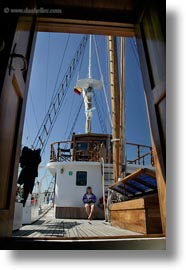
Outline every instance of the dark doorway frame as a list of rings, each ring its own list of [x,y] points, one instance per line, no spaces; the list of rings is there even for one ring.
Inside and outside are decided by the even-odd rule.
[[[54,32],[60,32],[79,33],[109,35],[131,37],[135,36],[139,40],[138,44],[138,48],[140,55],[141,64],[143,75],[143,79],[147,78],[148,81],[152,81],[148,72],[153,63],[149,63],[150,52],[148,52],[148,49],[145,44],[149,34],[149,39],[151,37],[149,32],[145,37],[143,32],[142,34],[143,24],[143,19],[146,19],[154,25],[152,22],[152,17],[147,16],[149,15],[151,10],[153,14],[157,13],[158,14],[164,11],[165,1],[156,1],[156,4],[152,4],[152,7],[147,5],[146,1],[131,1],[130,9],[127,5],[120,6],[120,1],[113,2],[108,0],[107,7],[103,7],[103,1],[93,1],[92,7],[89,0],[85,5],[78,4],[78,1],[72,1],[71,5],[67,6],[65,2],[55,4],[53,1],[45,1],[44,8],[49,8],[52,4],[54,8],[61,8],[64,14],[63,18],[56,14],[41,16],[35,16],[36,20],[36,26],[35,31]],[[165,220],[166,216],[165,211],[165,184],[164,186],[165,178],[164,172],[165,170],[165,164],[162,160],[165,156],[154,137],[156,135],[153,128],[154,124],[150,116],[149,118],[151,123],[151,129],[153,144],[155,151],[155,163],[157,171],[157,177],[160,179],[159,184],[159,199],[160,203],[163,228],[165,234]],[[160,137],[164,137],[164,126],[159,125],[160,135],[158,134],[159,141],[165,140]],[[161,27],[165,38],[164,28],[160,26],[164,25],[163,20],[165,16],[159,18],[159,22],[157,27]],[[145,82],[146,92],[146,97],[150,96],[150,91],[151,85]],[[35,8],[35,2],[38,7],[43,1],[30,1],[31,8]],[[151,108],[151,101],[147,102],[149,114],[153,114]],[[22,14],[17,14],[13,19],[13,24],[16,25],[16,21]],[[7,68],[8,65],[8,57],[5,57],[4,63]],[[159,124],[161,121],[161,111],[158,112],[159,118]],[[27,30],[27,24],[24,20],[24,29]],[[9,43],[9,53],[11,49],[11,37]],[[3,78],[1,78],[0,86],[3,84]],[[28,24],[30,24],[30,19],[28,15]],[[15,30],[12,25],[12,34]],[[8,6],[8,0],[4,6]],[[161,95],[161,101],[165,96]],[[15,153],[17,160],[18,158],[17,153]],[[156,92],[160,91],[160,86]],[[143,62],[144,58],[147,62]],[[149,101],[153,98],[149,97]],[[156,100],[160,101],[156,96]],[[30,66],[32,61],[31,60],[29,64]],[[10,10],[11,5],[10,3],[9,8]]]

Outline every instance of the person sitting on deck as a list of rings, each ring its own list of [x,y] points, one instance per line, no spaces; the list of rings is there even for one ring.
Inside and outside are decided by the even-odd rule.
[[[88,219],[91,220],[92,218],[92,217],[94,210],[94,206],[96,202],[97,198],[96,197],[92,192],[92,188],[91,187],[87,187],[86,192],[84,195],[82,200],[83,200],[85,206],[86,212],[88,216]]]

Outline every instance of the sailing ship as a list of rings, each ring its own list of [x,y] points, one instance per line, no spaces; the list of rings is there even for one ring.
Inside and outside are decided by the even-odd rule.
[[[34,208],[30,194],[26,205],[22,210],[18,204],[19,210],[15,211],[15,220],[19,217],[19,222],[21,219],[21,211],[23,211],[23,219],[22,223],[27,224],[34,222],[43,215],[44,210],[48,210],[52,205],[54,208],[54,218],[65,219],[86,219],[87,217],[82,198],[87,186],[91,186],[97,198],[97,202],[94,213],[94,219],[99,219],[108,221],[112,223],[111,216],[111,204],[118,202],[124,202],[157,193],[157,187],[155,179],[152,148],[144,145],[126,143],[125,138],[125,108],[124,75],[124,39],[121,38],[121,49],[120,56],[121,60],[120,67],[120,96],[117,100],[117,86],[118,75],[116,75],[117,56],[115,52],[116,41],[113,37],[109,37],[110,71],[112,106],[112,116],[113,114],[112,124],[113,134],[95,133],[92,127],[92,118],[94,110],[93,103],[93,97],[96,91],[102,91],[103,85],[103,80],[92,78],[92,34],[89,38],[83,39],[83,42],[89,40],[87,78],[78,78],[74,90],[76,94],[81,95],[84,102],[85,124],[85,132],[81,134],[75,134],[74,132],[69,140],[51,143],[50,160],[46,167],[52,175],[53,183],[53,191],[49,194],[53,196],[52,204],[48,205],[44,204],[44,199],[40,198]],[[123,179],[136,173],[137,172],[150,172],[152,179],[133,181],[129,181],[123,185]],[[42,136],[38,136],[41,148],[45,143],[45,136],[49,134],[46,127],[48,122],[52,123],[51,117],[52,113],[49,108],[48,119],[44,119],[44,136],[42,131]],[[135,159],[131,160],[127,160],[125,150],[127,145],[134,146],[137,150],[137,155]],[[147,149],[145,154],[140,154],[140,147]],[[60,104],[60,98],[59,93],[56,95],[58,104]],[[145,165],[145,158],[149,156],[149,163]],[[54,103],[51,110],[57,110]],[[85,44],[81,42],[80,47],[82,51],[82,48]],[[20,221],[16,229],[22,226]],[[67,86],[68,75],[65,76]],[[72,72],[71,65],[69,71]],[[72,60],[73,66],[75,61]]]
[[[98,151],[96,160],[89,157],[84,160],[75,160],[76,156],[72,137],[65,136],[61,139],[56,133],[56,140],[66,140],[71,142],[67,146],[61,148],[63,153],[70,156],[67,161],[60,160],[61,153],[60,149],[54,150],[54,154],[49,163],[61,163],[62,168],[65,163],[73,163],[83,162],[87,164],[93,162],[99,163],[101,168],[102,196],[105,196],[104,186],[111,172],[106,173],[106,164],[111,164],[112,179],[113,183],[108,187],[108,208],[104,203],[103,215],[109,210],[111,226],[105,226],[99,235],[103,244],[106,229],[117,226],[125,228],[130,227],[130,238],[132,234],[131,231],[144,233],[138,240],[130,239],[121,241],[121,229],[117,247],[132,248],[147,248],[146,244],[152,236],[152,229],[160,234],[154,236],[151,248],[165,248],[166,220],[166,182],[165,178],[166,148],[166,128],[165,109],[166,105],[165,64],[165,1],[148,2],[144,1],[126,1],[121,5],[120,1],[95,1],[76,2],[72,0],[69,5],[65,1],[57,2],[47,1],[43,8],[58,8],[62,9],[62,15],[50,12],[43,14],[24,14],[19,11],[16,15],[15,7],[10,4],[7,11],[6,6],[1,17],[3,26],[0,50],[2,58],[1,72],[0,121],[1,130],[0,137],[1,150],[0,159],[0,179],[1,183],[0,196],[0,235],[2,248],[22,248],[43,247],[62,248],[67,247],[80,249],[83,245],[87,249],[108,246],[108,241],[102,245],[96,241],[84,241],[85,233],[77,235],[75,241],[59,241],[54,240],[44,241],[45,235],[39,226],[43,221],[43,219],[29,227],[35,230],[32,240],[12,237],[12,229],[16,190],[17,177],[23,125],[26,121],[25,117],[25,111],[28,93],[31,70],[35,70],[34,63],[36,58],[35,41],[42,32],[68,33],[107,35],[130,37],[130,41],[136,38],[136,44],[139,68],[141,68],[145,97],[152,142],[153,154],[145,153],[144,149],[151,153],[151,147],[147,148],[136,143],[132,146],[137,149],[137,157],[129,159],[125,156],[127,144],[125,137],[125,125],[120,125],[124,120],[122,109],[124,102],[124,67],[121,62],[120,66],[121,75],[117,71],[116,65],[112,66],[116,57],[116,52],[113,37],[109,36],[109,50],[105,49],[110,59],[110,83],[112,108],[112,131],[102,132],[102,135],[108,134],[106,148]],[[56,89],[45,118],[33,144],[27,141],[32,149],[44,149],[61,107],[67,92],[71,92],[69,86],[83,54],[86,45],[90,39],[85,35],[61,82],[59,91]],[[48,228],[48,237],[60,236],[60,240],[66,235],[66,229],[69,224],[73,230],[77,231],[80,218],[73,223],[68,222],[63,219],[52,219],[48,224],[47,215],[43,227]],[[149,155],[151,163],[147,164],[156,166],[156,176],[153,169],[148,169],[145,160]],[[55,190],[57,195],[57,174],[51,171]],[[83,95],[82,88],[86,91],[86,87],[81,87],[73,82],[76,87],[76,92],[81,92],[80,100]],[[28,236],[27,227],[23,225],[22,236]],[[59,136],[62,135],[62,121],[58,126]],[[40,4],[33,1],[30,5],[35,9]],[[44,92],[38,85],[35,87],[42,96]],[[14,10],[15,15],[10,27],[10,17]],[[99,133],[98,129],[93,128],[90,134]],[[94,88],[93,93],[101,93],[104,91]],[[162,225],[162,235],[160,228],[157,232],[157,223]],[[111,247],[115,246],[116,236],[115,234]],[[23,10],[28,8],[23,4],[19,7]],[[133,173],[128,170],[129,166],[134,167]],[[61,201],[58,207],[68,207],[68,204],[61,205]],[[32,197],[27,200],[29,208]],[[76,129],[76,134],[73,134],[76,141],[78,134]],[[111,150],[106,161],[106,152]],[[87,154],[81,152],[80,159]],[[65,174],[66,170],[61,170],[61,176]],[[88,237],[93,234],[90,227]],[[55,142],[55,138],[50,136],[50,140]],[[59,59],[59,51],[56,49],[56,54]],[[70,57],[72,50],[65,55]],[[120,85],[120,90],[116,85],[117,81]],[[115,193],[117,198],[110,198]],[[157,201],[157,185],[159,206]],[[50,65],[54,71],[54,64]],[[141,103],[136,98],[137,104]],[[80,78],[89,77],[85,75]],[[42,43],[42,53],[44,48]],[[54,143],[54,147],[59,147]],[[106,237],[110,239],[108,233]],[[132,141],[137,142],[136,138]],[[58,232],[55,228],[59,228]],[[68,234],[72,238],[72,234]]]
[[[56,218],[75,218],[77,219],[86,218],[83,202],[81,198],[87,186],[91,186],[99,201],[103,201],[103,207],[96,207],[94,219],[105,219],[107,205],[104,204],[108,195],[109,186],[119,180],[125,175],[129,175],[137,170],[146,167],[139,162],[144,157],[138,156],[137,160],[126,163],[124,161],[124,154],[120,166],[121,164],[121,170],[118,176],[115,176],[113,170],[113,162],[118,164],[117,157],[112,155],[115,153],[114,148],[116,143],[117,146],[120,139],[115,137],[111,134],[100,134],[96,133],[92,130],[91,125],[93,111],[92,98],[95,91],[101,91],[103,86],[102,81],[94,78],[92,78],[92,49],[91,43],[93,38],[90,34],[89,41],[89,51],[88,78],[78,79],[74,91],[80,95],[81,94],[84,101],[84,105],[86,118],[85,125],[85,133],[81,134],[72,134],[71,140],[52,143],[51,148],[50,162],[46,166],[55,179],[54,210],[54,214]],[[151,157],[151,163],[148,167],[154,172],[152,152],[152,148],[148,153]],[[131,194],[123,194],[123,200],[129,198]],[[122,151],[126,148],[122,144]],[[121,142],[124,144],[127,142],[123,141]],[[121,135],[125,137],[125,134]],[[140,146],[135,145],[139,148]],[[138,162],[139,164],[134,164]]]

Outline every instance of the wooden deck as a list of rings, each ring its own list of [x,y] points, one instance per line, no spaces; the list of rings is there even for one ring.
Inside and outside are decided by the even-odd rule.
[[[77,219],[79,220],[67,219],[55,219],[53,216],[53,209],[51,209],[46,215],[39,220],[32,224],[23,226],[20,230],[13,232],[13,237],[33,238],[56,239],[60,240],[61,239],[65,240],[76,239],[99,239],[101,238],[106,239],[121,238],[129,236],[138,237],[142,234],[127,230],[114,227],[107,223],[101,220],[94,220],[90,222],[87,220]]]

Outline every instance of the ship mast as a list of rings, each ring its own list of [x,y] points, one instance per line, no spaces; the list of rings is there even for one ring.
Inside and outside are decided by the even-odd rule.
[[[88,78],[78,80],[76,84],[77,89],[78,88],[82,88],[82,92],[85,106],[86,124],[85,122],[85,133],[91,133],[91,128],[92,112],[94,108],[92,106],[92,101],[93,91],[96,89],[101,89],[102,87],[102,83],[100,80],[92,79],[92,37],[90,34],[89,45],[89,53],[88,58],[89,56],[88,67]]]
[[[125,42],[124,37],[120,39],[121,50],[120,51],[120,85],[119,83],[117,54],[117,50],[116,37],[109,36],[109,45],[110,79],[111,98],[112,104],[112,119],[113,125],[112,134],[113,140],[112,138],[113,146],[113,161],[114,177],[114,181],[117,182],[119,177],[124,177],[124,168],[123,163],[125,166]]]
[[[109,41],[109,59],[110,65],[109,63],[110,71],[110,85],[111,93],[112,113],[112,119],[113,125],[112,132],[113,152],[113,161],[114,179],[115,183],[117,181],[120,174],[119,160],[120,152],[119,153],[120,147],[119,149],[120,143],[120,128],[119,126],[120,122],[119,118],[120,112],[120,103],[119,94],[118,77],[118,73],[117,54],[116,41],[116,37],[111,36],[110,35],[108,39]]]
[[[120,150],[119,164],[120,168],[120,176],[124,177],[125,176],[126,158],[125,148],[126,142],[125,134],[126,134],[125,130],[126,124],[126,114],[125,107],[126,109],[125,102],[125,39],[126,38],[122,37],[120,39],[120,146],[119,144]]]

